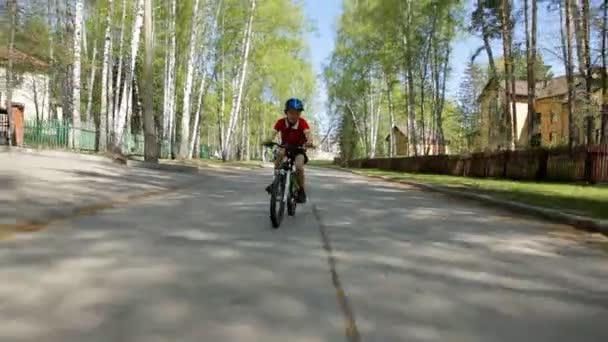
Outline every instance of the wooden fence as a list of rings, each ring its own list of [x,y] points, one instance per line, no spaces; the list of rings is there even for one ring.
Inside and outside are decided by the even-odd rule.
[[[593,145],[589,146],[580,146],[572,148],[536,149],[513,151],[506,151],[491,153],[478,153],[461,156],[430,156],[387,158],[361,159],[347,161],[335,160],[341,165],[354,168],[371,168],[402,172],[425,173],[472,177],[502,178],[520,180],[547,181],[586,182],[594,184],[601,183],[608,183],[608,145]]]

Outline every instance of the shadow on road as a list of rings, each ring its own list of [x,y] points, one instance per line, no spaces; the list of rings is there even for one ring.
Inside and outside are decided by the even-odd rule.
[[[264,187],[270,180],[267,170],[243,173],[209,172],[204,183],[123,208],[118,208],[52,228],[54,232],[36,239],[4,241],[0,248],[0,339],[4,341],[61,341],[76,340],[181,341],[344,341],[344,319],[339,312],[311,204],[315,203],[332,242],[339,275],[364,341],[502,341],[523,340],[546,341],[607,341],[605,322],[608,312],[608,268],[604,252],[582,244],[580,240],[548,235],[565,228],[448,200],[445,196],[334,173],[311,173],[309,179],[310,204],[299,207],[297,215],[278,230],[271,230]],[[81,181],[102,176],[80,173]],[[152,178],[149,185],[157,186],[166,180]],[[103,189],[102,180],[92,186]]]
[[[318,182],[330,176],[345,177],[344,181],[324,181],[318,188],[327,190],[316,202],[330,234],[338,260],[338,272],[355,308],[358,326],[364,340],[393,341],[503,341],[521,340],[548,341],[557,339],[584,341],[601,341],[608,338],[608,331],[602,327],[602,319],[608,318],[608,267],[605,250],[607,239],[597,239],[595,249],[584,243],[586,234],[576,234],[569,228],[511,215],[499,210],[475,206],[475,202],[463,202],[438,194],[424,192],[408,186],[371,181],[342,173],[331,173],[314,178]]]

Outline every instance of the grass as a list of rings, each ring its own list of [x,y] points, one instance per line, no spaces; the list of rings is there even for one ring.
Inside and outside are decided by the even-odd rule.
[[[309,160],[308,164],[309,166],[326,167],[330,167],[334,166],[333,161],[329,160]]]
[[[202,167],[221,168],[225,167],[243,169],[257,169],[262,167],[262,162],[254,160],[248,161],[230,161],[224,162],[219,159],[194,159],[190,160],[183,160],[163,161],[169,163],[175,163]]]
[[[396,181],[406,180],[464,190],[489,195],[497,198],[515,201],[526,204],[553,209],[602,220],[608,219],[608,187],[602,186],[593,186],[558,183],[543,183],[507,180],[463,177],[427,174],[417,174],[386,171],[375,169],[353,169],[357,173],[363,175],[381,177]]]

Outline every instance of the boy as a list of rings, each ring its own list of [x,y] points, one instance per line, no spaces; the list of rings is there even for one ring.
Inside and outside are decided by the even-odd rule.
[[[304,166],[308,161],[304,147],[313,147],[311,130],[306,120],[301,117],[301,114],[304,110],[304,106],[301,100],[296,98],[292,98],[286,101],[284,110],[285,118],[280,119],[275,123],[273,135],[268,139],[266,143],[274,140],[278,134],[281,134],[281,144],[294,148],[301,148],[296,153],[294,160],[296,171],[296,176],[300,191],[297,197],[297,203],[306,203]],[[275,162],[275,169],[278,168],[286,152],[284,148],[278,150],[278,156]],[[271,184],[266,189],[267,192],[271,193]]]

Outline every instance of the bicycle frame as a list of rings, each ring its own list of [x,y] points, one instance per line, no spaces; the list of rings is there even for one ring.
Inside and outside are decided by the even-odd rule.
[[[299,147],[291,147],[282,145],[275,143],[270,143],[264,145],[270,147],[285,148],[285,153],[280,161],[277,160],[278,152],[275,148],[273,152],[275,163],[279,162],[278,167],[274,169],[273,173],[274,177],[272,187],[270,209],[271,213],[270,217],[274,228],[278,228],[283,218],[285,208],[287,208],[287,213],[290,217],[295,215],[296,205],[297,201],[295,196],[299,188],[297,179],[294,181],[293,177],[295,165],[295,157],[298,153]],[[276,203],[281,203],[277,212]],[[278,192],[281,192],[280,197]]]
[[[285,187],[286,191],[284,191],[283,197],[282,201],[287,202],[288,198],[291,194],[291,181],[292,183],[291,175],[293,174],[294,162],[292,158],[286,153],[281,162],[281,166],[277,169],[278,173],[285,176]]]

